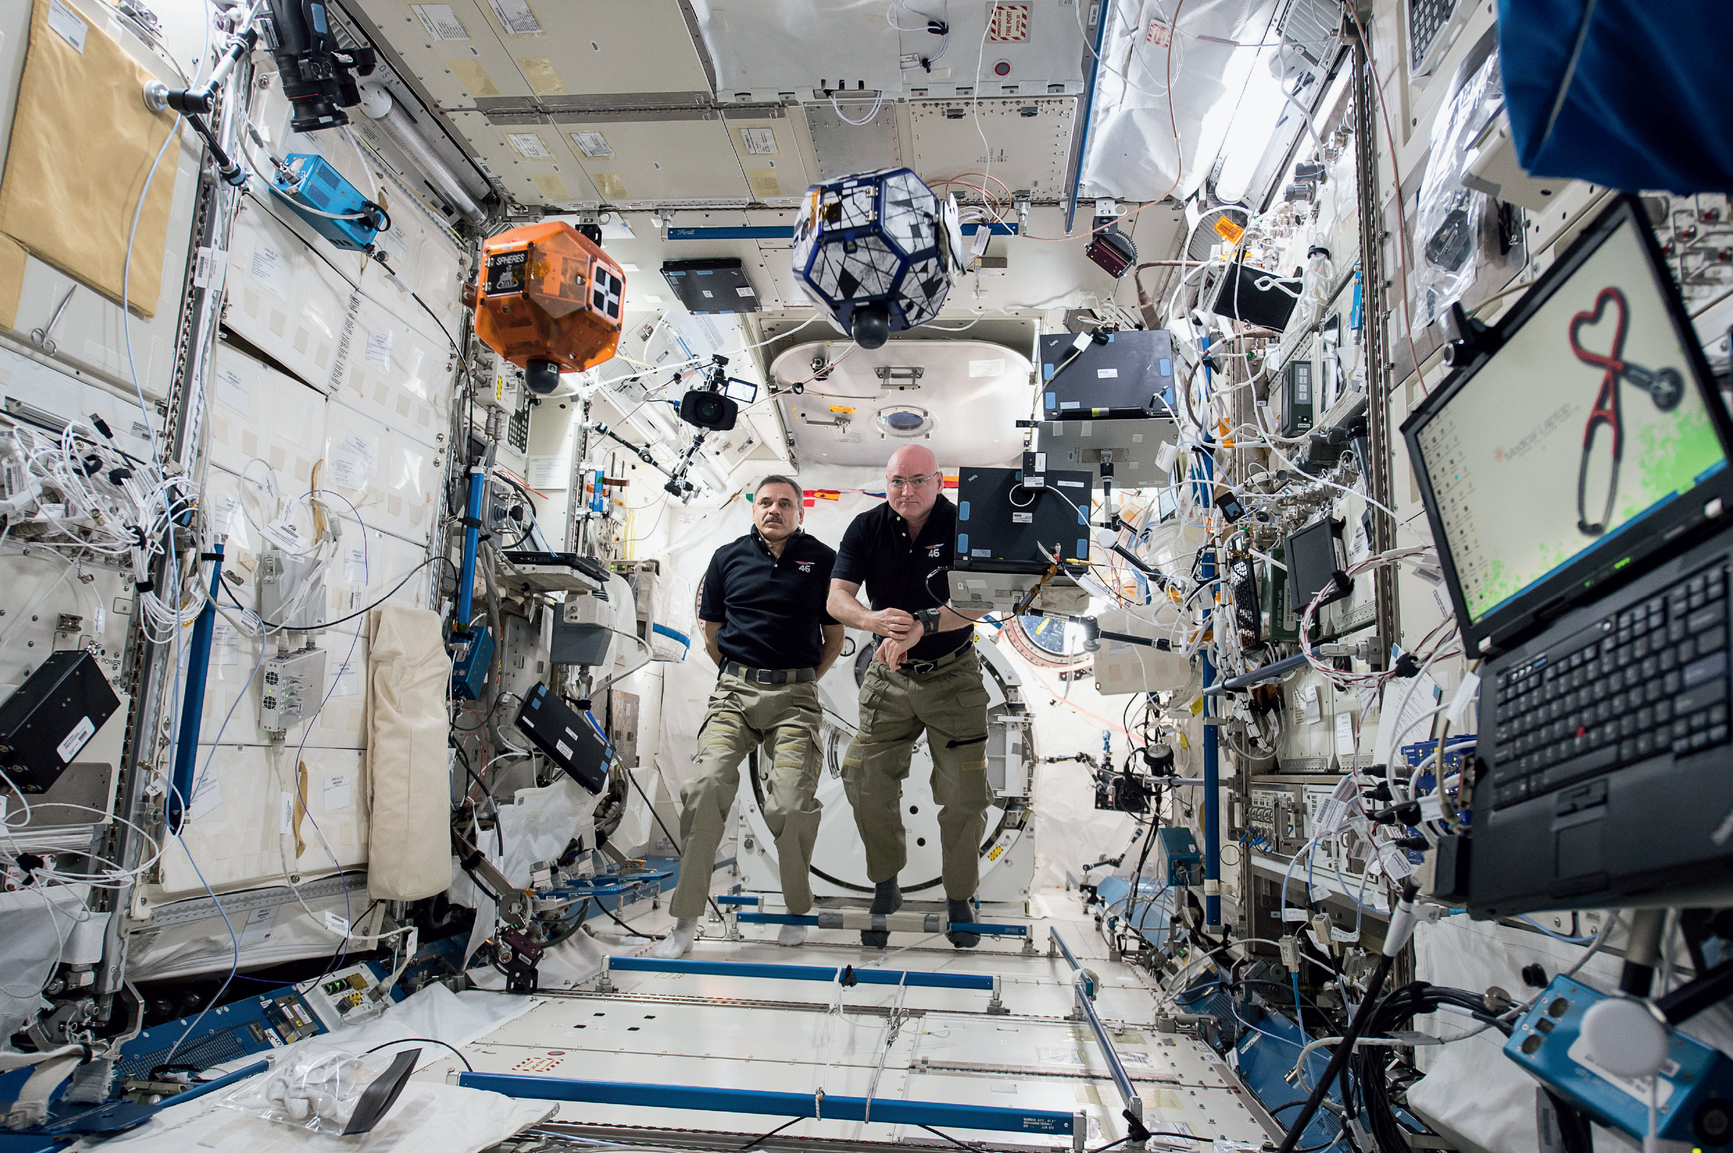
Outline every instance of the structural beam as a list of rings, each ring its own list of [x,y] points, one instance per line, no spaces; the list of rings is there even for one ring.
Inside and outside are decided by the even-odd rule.
[[[845,1121],[872,1121],[881,1123],[1069,1136],[1074,1150],[1081,1150],[1086,1132],[1086,1114],[950,1103],[826,1095],[822,1092],[798,1093],[702,1086],[669,1085],[581,1080],[542,1076],[467,1071],[453,1074],[457,1085],[519,1098],[617,1105],[655,1109],[675,1109]]]

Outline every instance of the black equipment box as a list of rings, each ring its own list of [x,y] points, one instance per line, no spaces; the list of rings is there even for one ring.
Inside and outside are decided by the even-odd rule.
[[[1086,471],[1047,470],[1038,479],[1043,483],[1026,485],[1024,472],[1016,468],[961,468],[957,493],[957,537],[955,563],[956,568],[999,573],[1043,573],[1050,563],[1042,553],[1043,547],[1061,560],[1089,556],[1089,528],[1087,522],[1092,474]]]
[[[593,793],[600,793],[606,784],[611,748],[586,715],[574,709],[544,685],[539,684],[527,693],[516,719],[517,725],[544,754],[566,773]]]
[[[1279,331],[1284,329],[1297,304],[1301,283],[1299,279],[1285,279],[1274,273],[1233,261],[1224,275],[1210,311],[1219,316]],[[1258,288],[1258,283],[1268,277],[1273,281],[1268,288]]]
[[[661,271],[670,288],[686,309],[693,314],[717,314],[759,312],[759,300],[744,272],[741,260],[734,257],[669,261],[663,263]]]
[[[48,790],[119,707],[119,700],[93,655],[86,650],[68,650],[51,653],[17,691],[0,706],[0,761],[21,791],[34,795]]]
[[[1297,531],[1286,539],[1283,547],[1288,570],[1288,586],[1292,594],[1293,613],[1297,621],[1317,593],[1334,583],[1334,574],[1345,566],[1340,525],[1327,517]],[[1347,598],[1352,590],[1336,587],[1320,603],[1326,605]]]
[[[1128,330],[1105,334],[1104,343],[1090,336],[1079,350],[1079,337],[1064,334],[1039,337],[1042,381],[1042,419],[1047,421],[1170,416],[1174,399],[1173,345],[1171,333],[1164,329]]]

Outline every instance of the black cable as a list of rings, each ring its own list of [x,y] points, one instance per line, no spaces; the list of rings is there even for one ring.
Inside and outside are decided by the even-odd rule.
[[[500,855],[503,861],[505,850],[497,800],[491,793],[490,789],[472,769],[466,752],[459,746],[453,745],[452,749],[462,759],[465,772],[481,789],[494,808],[494,815],[496,838]]]
[[[592,898],[586,897],[584,903],[577,917],[572,920],[566,930],[557,936],[551,937],[544,943],[543,948],[552,948],[561,944],[577,934],[587,919],[589,915]]]
[[[770,1138],[805,1119],[804,1117],[795,1117],[772,1130],[757,1137],[752,1141],[740,1147],[738,1153],[746,1153],[764,1141]]]
[[[365,1051],[363,1056],[394,1045],[409,1042],[418,1042],[438,1045],[452,1052],[463,1064],[466,1069],[473,1072],[474,1068],[458,1048],[438,1039],[425,1037],[404,1037],[383,1043]]]
[[[453,732],[469,734],[481,731],[492,718],[502,699],[509,693],[497,693],[493,704],[475,727],[464,727],[453,723],[450,728]]]
[[[1278,1153],[1295,1153],[1301,1133],[1307,1128],[1329,1090],[1331,1082],[1335,1081],[1355,1048],[1355,1042],[1363,1034],[1376,1006],[1376,1002],[1395,959],[1387,954],[1380,954],[1363,998],[1348,1029],[1334,1049],[1325,1072],[1321,1075],[1297,1117],[1288,1129]],[[1412,891],[1404,898],[1412,901]]]
[[[345,616],[332,620],[323,622],[317,627],[326,628],[341,624],[363,615],[386,602],[421,570],[438,560],[443,559],[449,561],[448,557],[437,555],[429,557],[409,571],[394,587],[378,600]],[[230,599],[234,606],[244,612],[254,612],[241,604],[226,582],[219,582],[219,587],[228,591]],[[286,628],[284,624],[265,621],[260,619],[265,628],[274,630]]]
[[[618,916],[613,910],[609,910],[604,906],[599,906],[605,914],[630,935],[649,940],[656,940],[655,936],[633,929],[622,920]]]
[[[655,806],[631,772],[627,770],[625,775],[644,801],[656,822],[670,842],[683,869],[686,867],[680,842],[671,832],[656,810]],[[719,920],[727,921],[715,900],[707,894],[707,900]],[[714,861],[710,866],[714,871]]]
[[[960,1148],[973,1151],[976,1147],[964,1143],[932,1127],[922,1124],[917,1127],[927,1131]]]

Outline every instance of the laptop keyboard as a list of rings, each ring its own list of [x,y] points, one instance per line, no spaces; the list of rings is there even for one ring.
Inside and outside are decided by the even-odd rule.
[[[1495,767],[1492,776],[1494,808],[1501,808],[1545,793],[1576,780],[1668,752],[1679,755],[1726,743],[1730,739],[1727,571],[1719,565],[1603,619],[1536,658],[1496,676]]]

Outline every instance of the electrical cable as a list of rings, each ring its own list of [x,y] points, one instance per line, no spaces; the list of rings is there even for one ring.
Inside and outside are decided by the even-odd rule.
[[[624,774],[643,800],[653,818],[673,847],[677,857],[685,868],[681,843],[668,828],[648,796],[631,771],[627,770]],[[707,901],[720,920],[727,921],[713,896],[707,895]]]
[[[320,629],[328,628],[354,619],[385,603],[417,573],[429,565],[441,560],[451,563],[449,556],[435,555],[427,558],[413,568],[389,591],[373,603],[346,615],[320,624]],[[263,622],[267,628],[274,630],[285,629],[288,625]],[[237,608],[244,608],[230,591],[230,597]],[[228,586],[225,584],[221,586],[226,590]]]
[[[458,1048],[446,1042],[434,1038],[417,1036],[400,1038],[382,1043],[364,1051],[362,1055],[364,1056],[395,1045],[407,1043],[424,1043],[438,1045],[450,1051],[464,1066],[466,1070],[474,1072],[474,1068]]]
[[[606,915],[630,935],[649,940],[657,940],[654,936],[631,928],[628,924],[619,918],[615,912],[603,906],[598,906],[602,912]]]

